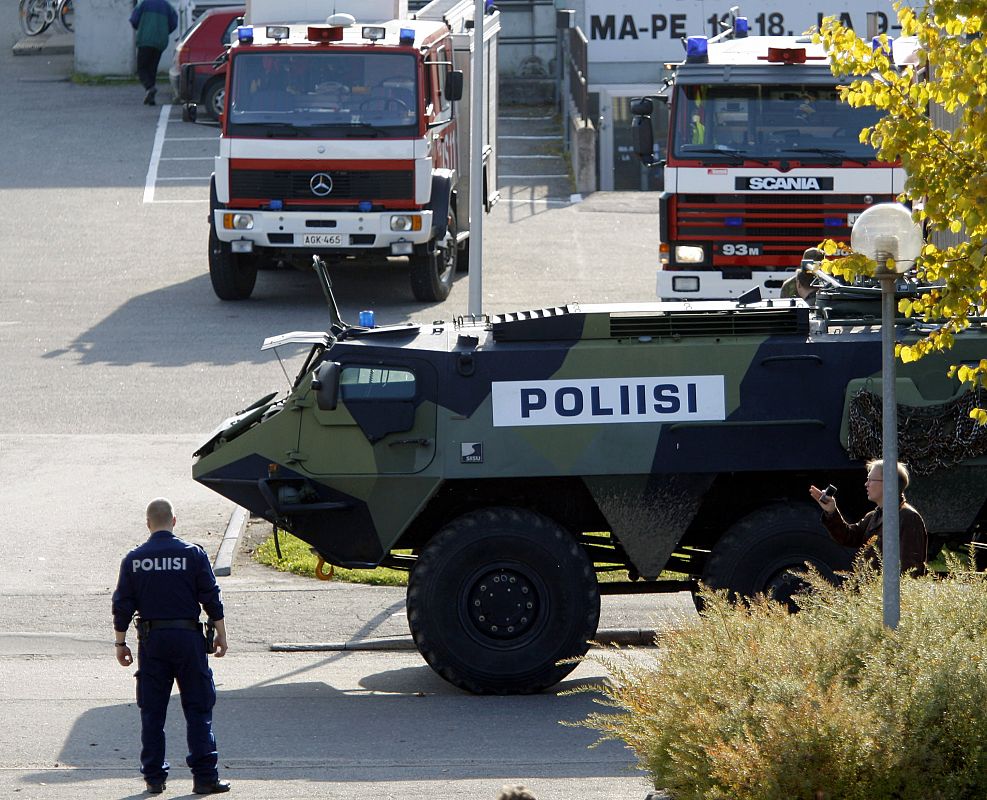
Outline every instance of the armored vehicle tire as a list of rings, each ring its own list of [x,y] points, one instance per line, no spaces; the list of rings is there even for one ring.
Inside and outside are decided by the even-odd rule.
[[[458,256],[456,241],[458,228],[455,213],[451,205],[448,214],[446,241],[447,246],[443,248],[434,248],[431,243],[424,246],[420,253],[417,249],[410,258],[410,277],[413,296],[420,301],[433,302],[445,300],[450,293],[457,268]]]
[[[836,581],[835,572],[850,569],[854,552],[836,543],[822,525],[818,508],[800,503],[792,505],[771,505],[750,514],[734,524],[714,546],[703,575],[703,583],[714,589],[727,589],[732,596],[752,597],[758,594],[767,594],[797,611],[792,595],[805,587],[801,576],[808,561],[826,578]],[[702,611],[701,597],[694,595],[697,608]]]
[[[535,512],[500,507],[471,512],[450,522],[426,545],[410,575],[407,596],[408,621],[416,646],[431,667],[450,683],[476,694],[508,694],[537,692],[554,685],[577,666],[572,663],[557,665],[558,660],[584,655],[597,629],[600,605],[598,587],[590,559],[570,534],[555,522]]]
[[[209,269],[211,282],[215,293],[221,300],[235,301],[249,298],[256,283],[257,269],[257,256],[253,254],[238,254],[232,253],[230,244],[219,239],[210,223],[209,250]]]

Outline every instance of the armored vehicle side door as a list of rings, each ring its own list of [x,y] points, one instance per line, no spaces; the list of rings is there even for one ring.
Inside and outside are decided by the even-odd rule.
[[[311,404],[301,416],[299,438],[300,466],[311,475],[378,475],[419,473],[430,464],[435,452],[436,409],[433,400],[436,389],[435,369],[426,361],[403,358],[383,360],[376,358],[359,360],[358,355],[340,363],[338,402],[333,410],[320,409],[313,392],[309,393]]]

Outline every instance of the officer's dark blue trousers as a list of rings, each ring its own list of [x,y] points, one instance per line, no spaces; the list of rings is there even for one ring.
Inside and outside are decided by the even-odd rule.
[[[215,686],[205,650],[204,638],[200,632],[183,629],[154,629],[140,644],[138,653],[137,700],[141,713],[142,732],[141,771],[147,781],[160,782],[166,779],[169,765],[165,760],[165,736],[164,729],[169,700],[174,680],[178,683],[183,711],[186,718],[188,755],[186,761],[196,781],[211,782],[218,778],[216,741],[212,729],[212,711],[216,699]]]

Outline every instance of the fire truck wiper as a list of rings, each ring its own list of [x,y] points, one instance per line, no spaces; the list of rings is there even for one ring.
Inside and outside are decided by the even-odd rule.
[[[770,161],[757,157],[752,156],[745,151],[724,145],[718,145],[708,148],[683,148],[683,153],[698,153],[722,155],[728,157],[735,163],[739,164],[747,160],[753,161],[766,166],[770,166]]]
[[[850,157],[845,152],[835,149],[814,147],[800,148],[786,148],[783,152],[796,153],[809,153],[822,155],[831,159],[835,163],[846,161],[866,166],[867,162],[857,158]]]

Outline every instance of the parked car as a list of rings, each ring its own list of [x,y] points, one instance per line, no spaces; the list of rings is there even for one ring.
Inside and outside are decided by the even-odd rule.
[[[224,107],[226,69],[224,65],[216,69],[211,66],[212,62],[221,55],[229,44],[234,31],[245,12],[245,6],[228,6],[211,9],[202,14],[180,39],[175,49],[174,59],[169,71],[169,77],[172,88],[177,98],[182,68],[188,63],[201,64],[195,67],[191,98],[206,114],[215,119]]]

